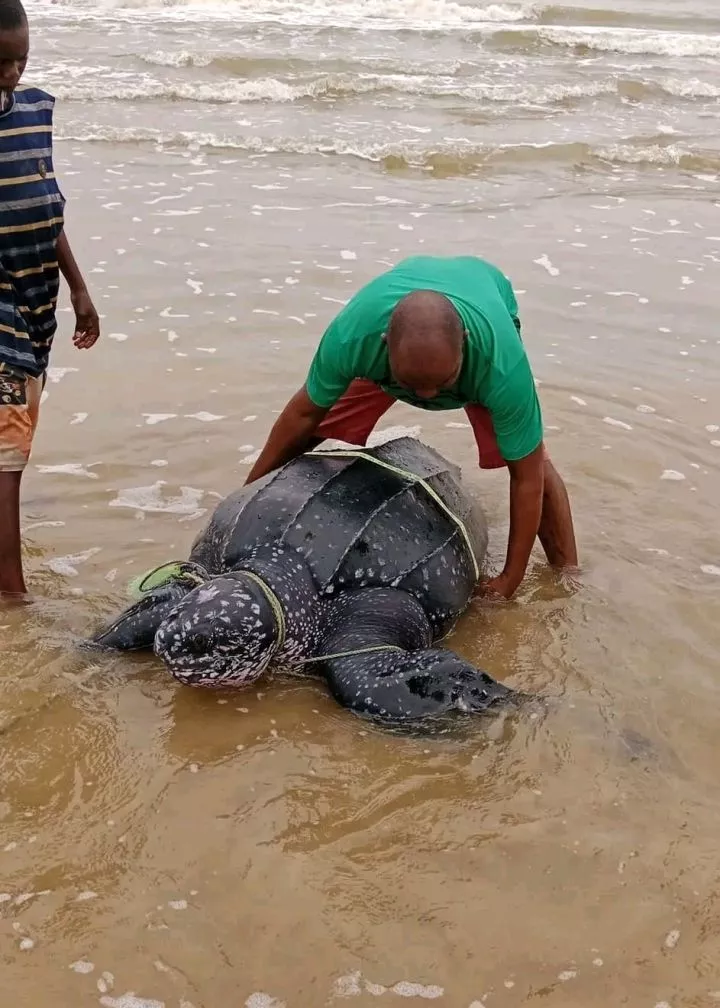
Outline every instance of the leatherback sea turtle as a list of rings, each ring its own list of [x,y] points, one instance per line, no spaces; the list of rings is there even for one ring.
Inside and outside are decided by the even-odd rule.
[[[188,561],[162,566],[141,581],[139,600],[93,638],[96,644],[119,650],[152,648],[177,680],[190,686],[234,688],[255,682],[271,664],[280,671],[309,671],[323,675],[335,699],[355,713],[405,723],[451,712],[482,712],[518,696],[450,651],[432,646],[448,633],[469,601],[488,547],[486,521],[460,487],[460,470],[415,438],[401,437],[374,448],[318,450],[302,455],[270,475],[224,498],[195,542]]]

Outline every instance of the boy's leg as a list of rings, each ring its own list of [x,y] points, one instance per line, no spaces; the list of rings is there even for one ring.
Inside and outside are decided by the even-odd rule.
[[[544,453],[544,479],[543,502],[538,537],[551,566],[560,568],[577,567],[578,559],[570,502],[564,482],[551,461],[546,449]],[[507,466],[499,450],[489,410],[479,405],[471,405],[466,408],[466,413],[473,429],[478,450],[480,468],[491,469]]]
[[[365,445],[368,437],[379,420],[395,401],[393,397],[386,393],[371,381],[364,379],[355,379],[341,398],[329,411],[317,430],[314,446],[327,439],[340,440],[359,445]]]
[[[27,592],[23,576],[21,553],[20,514],[20,485],[22,472],[14,472],[0,471],[0,598],[4,595],[22,595]]]
[[[0,373],[0,595],[24,595],[26,591],[22,567],[20,523],[20,487],[22,475],[28,461],[38,417],[40,395],[42,390],[42,380]]]

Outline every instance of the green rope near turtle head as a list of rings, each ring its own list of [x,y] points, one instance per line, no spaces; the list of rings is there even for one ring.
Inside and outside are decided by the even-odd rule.
[[[204,583],[205,579],[199,572],[199,568],[189,564],[185,561],[169,561],[130,580],[127,589],[130,596],[137,601],[150,592],[169,583],[173,580],[183,579],[193,581],[198,585]]]

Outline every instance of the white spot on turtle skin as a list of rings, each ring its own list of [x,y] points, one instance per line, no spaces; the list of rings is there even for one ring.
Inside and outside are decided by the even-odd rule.
[[[680,931],[675,929],[669,932],[666,937],[664,943],[665,948],[669,950],[675,949],[680,939]]]
[[[577,976],[577,970],[566,970],[558,974],[558,979],[562,982],[566,982],[573,979]]]
[[[188,904],[187,900],[182,899],[178,900],[172,900],[168,902],[168,906],[172,909],[176,911],[183,911],[188,908]]]
[[[84,412],[79,412],[74,414],[73,418],[70,422],[70,425],[75,425],[80,424],[86,421],[89,415],[88,413]]]
[[[629,431],[633,429],[632,426],[622,421],[609,417],[604,417],[603,422],[611,426],[612,426]]]
[[[645,414],[653,414],[657,411],[655,408],[649,405],[643,404],[639,404],[636,408],[637,412]]]
[[[91,900],[97,898],[97,893],[91,890],[87,890],[80,893],[75,899],[82,902]]]
[[[720,577],[720,566],[708,564],[700,566],[701,571],[705,574],[712,576]]]
[[[20,940],[19,947],[21,950],[26,951],[33,949],[35,945],[35,943],[33,939],[26,937]]]
[[[576,396],[571,396],[570,398],[572,402],[582,407],[587,406],[587,402],[581,398]]]
[[[684,474],[675,470],[664,470],[661,476],[661,480],[680,482],[678,481],[683,481],[687,478]]]
[[[123,333],[110,333],[107,338],[114,340],[118,342],[123,342],[128,340],[129,336]]]

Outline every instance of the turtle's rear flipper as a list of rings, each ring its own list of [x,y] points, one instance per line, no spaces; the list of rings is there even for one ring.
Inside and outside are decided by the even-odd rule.
[[[117,650],[136,650],[152,648],[157,629],[181,600],[208,577],[207,573],[197,565],[184,562],[163,565],[134,583],[134,594],[139,598],[109,624],[92,636],[84,645]]]
[[[356,713],[394,723],[419,723],[455,712],[469,714],[480,713],[520,699],[519,695],[448,650],[430,649],[431,631],[423,609],[413,597],[399,590],[377,588],[342,595],[333,605],[328,614],[321,654],[327,656],[318,660],[332,693],[339,702]]]

